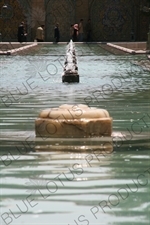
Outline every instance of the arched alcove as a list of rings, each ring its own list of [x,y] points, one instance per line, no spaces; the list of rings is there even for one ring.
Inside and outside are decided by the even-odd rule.
[[[17,41],[17,30],[19,25],[21,21],[24,21],[26,25],[26,29],[28,33],[28,27],[26,18],[28,17],[28,12],[27,8],[29,8],[29,5],[30,1],[26,0],[19,0],[13,1],[15,0],[10,0],[4,1],[6,0],[1,0],[0,3],[0,29],[1,37],[2,41]]]
[[[60,41],[68,41],[69,39],[70,31],[70,27],[71,23],[74,23],[75,19],[75,12],[74,1],[70,0],[61,0],[61,2],[60,4],[60,0],[45,0],[46,16],[46,27],[45,31],[46,33],[46,41],[54,41],[54,27],[57,22],[59,23],[60,35]]]
[[[132,0],[125,0],[127,1],[121,0],[104,0],[102,1],[98,0],[94,0],[91,5],[90,10],[90,16],[92,23],[93,33],[92,31],[93,39],[96,41],[121,41],[130,40],[131,38],[131,33],[133,29],[133,24],[134,20],[133,15],[133,10]]]

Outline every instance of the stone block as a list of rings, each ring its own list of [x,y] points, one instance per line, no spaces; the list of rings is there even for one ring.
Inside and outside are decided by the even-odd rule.
[[[58,108],[51,108],[43,110],[39,115],[39,116],[35,121],[35,132],[37,137],[61,138],[81,138],[98,137],[107,136],[105,137],[110,137],[112,132],[112,119],[109,115],[108,111],[104,109],[93,108],[89,108],[89,107],[85,105],[80,104],[78,105],[63,105]]]

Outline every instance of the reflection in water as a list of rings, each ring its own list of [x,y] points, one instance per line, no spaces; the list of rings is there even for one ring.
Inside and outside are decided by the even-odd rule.
[[[132,62],[141,60],[141,56],[125,55],[118,56],[110,54],[97,45],[77,45],[79,73],[81,79],[79,84],[61,84],[62,66],[64,62],[65,45],[57,45],[43,46],[40,51],[24,56],[4,57],[0,59],[4,62],[1,77],[1,167],[1,211],[0,224],[7,224],[33,224],[62,224],[71,225],[106,224],[123,225],[134,224],[138,225],[149,224],[149,181],[150,177],[149,164],[150,160],[149,153],[150,148],[149,139],[150,116],[149,111],[149,71],[138,66],[132,66]],[[105,146],[100,138],[84,139],[43,139],[35,138],[34,125],[35,119],[41,110],[51,107],[57,107],[63,103],[74,104],[87,104],[91,107],[106,108],[113,118],[113,133],[111,139],[105,141]],[[43,67],[39,63],[44,57],[44,63]],[[54,74],[54,68],[54,64],[57,68],[57,73]],[[49,74],[44,68],[48,66]],[[49,69],[53,69],[53,75]],[[103,150],[108,146],[107,151]]]

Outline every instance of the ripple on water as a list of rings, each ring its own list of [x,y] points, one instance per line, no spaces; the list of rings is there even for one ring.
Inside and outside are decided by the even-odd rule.
[[[1,81],[1,116],[0,120],[1,126],[1,194],[1,214],[12,211],[17,219],[13,219],[12,225],[16,223],[25,224],[30,220],[30,224],[46,224],[47,220],[51,224],[58,224],[81,225],[98,223],[120,225],[134,224],[139,225],[148,225],[149,219],[149,201],[148,197],[149,187],[147,183],[149,174],[144,172],[149,168],[149,152],[150,148],[149,141],[149,72],[138,66],[132,66],[133,62],[140,60],[141,56],[127,55],[113,55],[96,45],[85,46],[77,44],[79,75],[80,73],[80,84],[62,84],[61,79],[62,69],[66,45],[57,45],[44,46],[38,51],[28,55],[11,57],[4,57]],[[42,144],[35,141],[34,122],[41,110],[51,107],[57,107],[63,103],[80,104],[87,104],[91,107],[106,108],[113,118],[113,152],[103,153],[98,151],[70,152],[77,141],[49,141],[43,140]],[[86,144],[85,140],[78,140],[78,144],[83,147],[87,145],[91,147],[91,143]],[[105,208],[106,212],[99,206],[106,200],[110,206]],[[52,71],[46,71],[41,63],[42,59],[45,66],[51,65]],[[60,150],[62,145],[66,146],[66,150]],[[58,69],[54,75],[54,67]],[[59,56],[62,64],[57,61]],[[29,204],[29,200],[34,199],[31,204]],[[25,212],[21,214],[20,209]]]

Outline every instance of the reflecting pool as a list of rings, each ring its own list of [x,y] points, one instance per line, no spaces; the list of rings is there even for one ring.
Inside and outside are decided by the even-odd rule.
[[[1,100],[1,163],[1,198],[0,202],[1,210],[0,224],[48,225],[93,225],[97,224],[106,225],[134,225],[150,224],[150,153],[150,75],[150,71],[145,67],[135,64],[147,57],[142,55],[114,55],[107,51],[99,44],[75,44],[80,78],[80,84],[72,84],[62,83],[61,75],[63,71],[64,58],[66,50],[66,44],[57,45],[39,45],[29,52],[13,56],[0,56],[1,71],[0,78],[1,90],[0,94]],[[51,107],[67,104],[86,104],[90,107],[106,108],[113,118],[113,151],[102,152],[93,150],[85,151],[87,146],[99,145],[101,138],[76,140],[70,139],[65,140],[51,139],[44,139],[40,140],[35,137],[34,121],[42,110]],[[84,151],[72,151],[72,146],[81,146]]]

